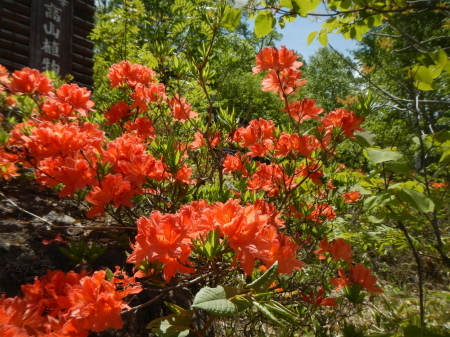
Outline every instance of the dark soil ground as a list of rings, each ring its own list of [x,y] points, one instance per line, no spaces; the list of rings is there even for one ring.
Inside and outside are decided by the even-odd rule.
[[[111,228],[117,226],[112,219],[99,221],[85,218],[86,210],[84,206],[69,198],[60,199],[54,190],[40,187],[35,181],[3,180],[0,184],[0,292],[8,297],[21,296],[20,285],[34,282],[35,276],[41,276],[46,274],[47,269],[67,272],[74,269],[79,272],[81,267],[90,270],[110,269],[114,270],[115,266],[126,267],[130,272],[132,266],[126,263],[125,251],[129,248],[129,239],[136,235],[135,230]],[[157,301],[140,309],[123,313],[124,328],[120,330],[110,329],[100,333],[92,333],[91,336],[112,336],[123,337],[154,336],[145,328],[152,319],[170,314],[163,301],[167,301],[188,309],[193,299],[192,292],[186,288],[179,288],[169,292]],[[66,245],[59,242],[44,245],[42,240],[53,240],[59,233],[64,240],[78,242],[82,240],[88,243],[94,242],[99,245],[108,247],[106,252],[97,260],[88,266],[72,266],[69,259],[60,252],[59,248]],[[129,303],[130,307],[135,307],[146,303],[161,293],[161,289],[153,289],[146,287],[143,291],[132,298]],[[204,321],[205,317],[198,312],[198,321]]]

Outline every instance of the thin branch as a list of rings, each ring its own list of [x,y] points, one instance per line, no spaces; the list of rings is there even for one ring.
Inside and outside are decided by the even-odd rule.
[[[8,202],[21,211],[30,215],[52,226],[54,224],[45,219],[37,215],[26,210],[22,208],[4,195],[1,191],[0,194],[0,195],[4,197],[7,202]]]

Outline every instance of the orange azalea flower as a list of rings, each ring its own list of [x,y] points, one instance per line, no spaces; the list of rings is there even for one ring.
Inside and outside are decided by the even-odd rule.
[[[2,294],[0,300],[0,336],[23,337],[29,337],[26,327],[30,328],[28,325],[29,322],[25,320],[25,313],[27,309],[27,303],[26,299],[18,297],[10,298],[6,298],[4,294]],[[37,322],[38,325],[41,322]]]
[[[317,222],[323,222],[324,219],[330,221],[336,218],[337,216],[332,207],[332,206],[325,203],[322,203],[315,206],[313,212],[306,218]]]
[[[80,87],[76,84],[63,84],[56,92],[57,100],[63,103],[66,103],[73,107],[73,109],[79,112],[81,116],[87,116],[88,111],[92,110],[94,103],[90,98],[90,91],[83,87]]]
[[[128,116],[132,114],[130,107],[123,101],[119,101],[118,103],[110,107],[108,111],[105,113],[105,117],[107,120],[106,125],[110,125],[114,124],[119,121],[124,117]]]
[[[304,301],[308,303],[312,304],[315,306],[337,306],[336,299],[337,298],[323,298],[324,288],[320,287],[316,295],[314,292],[315,291],[311,291],[309,295],[304,294],[306,293],[301,292],[301,295]]]
[[[148,110],[148,106],[153,103],[160,104],[166,97],[164,84],[161,83],[157,84],[152,83],[147,87],[139,83],[135,87],[133,92],[129,95],[134,102],[131,106],[132,109],[137,107],[139,113],[145,112]]]
[[[232,157],[229,153],[227,155],[223,162],[223,168],[224,166],[223,172],[225,173],[238,171],[242,172],[242,173],[244,177],[248,176],[248,173],[245,167],[245,163],[249,160],[247,156],[238,152],[233,156]]]
[[[117,174],[113,175],[109,174],[104,177],[99,186],[95,186],[91,192],[86,197],[87,201],[95,206],[88,212],[87,217],[91,218],[97,215],[104,216],[104,207],[112,201],[117,209],[121,205],[132,207],[133,205],[130,200],[135,193],[132,189],[129,181],[124,180],[121,174]]]
[[[116,165],[117,167],[118,162],[123,160],[131,162],[134,155],[135,156],[140,156],[146,152],[146,146],[141,139],[137,137],[133,134],[126,133],[112,141],[108,142],[107,146],[107,150],[102,150],[101,153],[105,163],[108,162],[114,165],[113,169],[117,170]]]
[[[122,62],[113,65],[109,70],[107,76],[110,80],[111,88],[114,88],[120,86],[127,85],[131,88],[134,88],[138,84],[148,85],[152,83],[156,82],[156,73],[150,68],[137,64],[132,64],[128,61],[120,61]]]
[[[440,183],[435,183],[431,184],[431,187],[437,189],[444,188],[448,187],[448,184]]]
[[[123,309],[129,308],[122,299],[126,294],[137,293],[141,291],[140,285],[122,273],[121,279],[127,282],[125,289],[117,282],[105,281],[106,271],[95,272],[91,277],[86,277],[86,270],[78,274],[72,271],[66,274],[60,271],[48,271],[46,275],[38,279],[36,276],[35,283],[21,286],[24,297],[7,298],[3,295],[0,299],[0,335],[13,337],[34,336],[87,337],[89,330],[100,332],[110,327],[118,329],[122,326],[120,314]],[[117,290],[118,285],[122,291]]]
[[[153,211],[149,218],[142,217],[137,221],[138,233],[136,237],[136,242],[133,246],[133,251],[126,261],[129,263],[135,263],[139,266],[144,259],[148,259],[148,261],[153,261],[157,260],[164,264],[163,270],[164,280],[169,281],[178,271],[190,273],[195,270],[184,265],[190,264],[187,260],[191,252],[191,248],[189,244],[191,239],[189,231],[190,224],[182,220],[177,214],[168,214],[164,215],[157,211]]]
[[[9,145],[22,146],[24,150],[23,157],[32,157],[37,161],[47,157],[68,156],[72,156],[81,149],[84,151],[86,157],[94,156],[100,151],[104,138],[104,132],[98,129],[99,125],[91,123],[85,123],[80,127],[78,123],[72,123],[66,124],[46,122],[36,123],[36,122],[18,123],[13,129],[12,135],[8,142]]]
[[[99,332],[111,327],[117,329],[122,328],[122,321],[120,316],[121,310],[128,307],[123,301],[114,299],[114,285],[110,282],[105,280],[106,274],[105,270],[95,272],[91,277],[85,277],[80,280],[80,285],[74,286],[69,297],[71,305],[69,317],[75,320],[75,325],[84,329]]]
[[[305,98],[300,101],[296,101],[290,104],[286,110],[281,110],[291,115],[293,119],[300,123],[308,119],[314,119],[318,120],[319,118],[317,115],[325,111],[321,108],[315,106],[316,100],[312,99]]]
[[[296,218],[305,217],[310,220],[317,222],[322,222],[325,220],[334,220],[337,216],[333,209],[331,205],[324,203],[319,203],[321,204],[313,205],[309,204],[303,205],[306,215],[296,209],[293,204],[289,206],[290,211],[290,215]]]
[[[148,138],[152,138],[151,139],[155,138],[155,129],[152,121],[148,119],[149,118],[145,116],[143,117],[138,117],[134,122],[128,121],[125,125],[125,129],[130,132],[132,131],[136,131],[140,139],[145,140]]]
[[[268,268],[278,261],[278,269],[279,273],[285,273],[289,274],[293,272],[294,269],[301,270],[305,266],[304,262],[298,260],[297,251],[300,247],[292,241],[292,238],[282,233],[276,235],[276,238],[271,239],[271,247],[267,252],[267,256],[263,256],[262,259],[266,266]],[[265,227],[262,232],[266,231],[274,227]]]
[[[7,69],[7,68],[0,64],[0,82],[4,83],[5,84],[10,82],[9,79],[9,75],[10,75]]]
[[[67,157],[64,158],[60,156],[55,158],[47,158],[39,162],[38,168],[35,172],[37,177],[36,180],[44,186],[54,187],[61,183],[66,185],[61,191],[58,196],[61,198],[70,195],[72,198],[76,190],[80,190],[84,188],[88,185],[97,185],[97,174],[93,169],[91,164],[80,154],[75,157],[77,158]]]
[[[313,183],[318,184],[323,184],[322,180],[319,178],[322,178],[324,174],[320,168],[319,164],[311,163],[308,166],[304,165],[297,168],[297,172],[299,176],[305,176],[311,179]]]
[[[145,274],[141,271],[136,272],[133,277],[128,276],[125,272],[121,271],[120,267],[116,266],[113,278],[110,282],[114,284],[115,288],[114,289],[113,298],[116,300],[120,300],[131,294],[135,294],[142,291],[142,287],[140,283],[135,281],[137,277],[145,277]]]
[[[250,190],[261,189],[268,192],[268,196],[275,196],[279,195],[279,188],[276,183],[281,183],[283,176],[281,169],[275,164],[271,163],[270,165],[265,164],[261,164],[258,169],[248,181],[248,189]]]
[[[17,70],[13,72],[12,76],[11,81],[8,86],[12,93],[22,93],[33,94],[37,93],[46,96],[50,96],[53,89],[50,79],[43,74],[42,74],[36,69],[25,68],[21,70],[22,71]]]
[[[351,247],[349,244],[345,243],[344,239],[340,238],[336,239],[329,243],[326,236],[320,243],[320,249],[313,252],[316,254],[320,254],[318,259],[326,259],[326,256],[322,253],[330,253],[334,261],[339,261],[337,260],[342,259],[349,263],[353,262],[351,257],[352,253]]]
[[[257,66],[252,69],[254,75],[264,70],[269,69],[274,69],[279,70],[288,68],[297,69],[303,65],[303,63],[296,60],[301,56],[295,54],[293,50],[289,50],[283,45],[280,50],[274,47],[264,47],[256,56],[256,62]]]
[[[189,144],[189,148],[194,150],[199,148],[201,146],[205,146],[207,145],[201,132],[196,132],[194,135],[194,141]]]
[[[42,112],[41,118],[48,121],[55,120],[59,120],[64,118],[71,119],[76,118],[75,111],[71,105],[67,103],[63,103],[59,101],[54,99],[50,99],[43,103],[42,108]]]
[[[233,137],[233,141],[238,142],[243,142],[242,146],[249,147],[251,151],[247,153],[253,157],[266,155],[265,154],[273,148],[273,143],[275,128],[274,122],[269,120],[269,121],[259,118],[261,119],[250,121],[249,125],[245,128],[239,128],[235,133]]]
[[[382,289],[375,285],[377,278],[371,274],[371,269],[365,268],[362,263],[358,263],[356,266],[350,265],[350,274],[348,278],[346,276],[343,269],[339,267],[338,272],[340,278],[334,278],[330,279],[330,283],[338,287],[336,290],[342,289],[343,287],[352,285],[352,284],[356,283],[360,284],[361,288],[371,292],[383,293]]]
[[[343,193],[342,196],[345,199],[345,203],[353,203],[359,201],[362,197],[361,193],[358,191],[349,191],[351,192]]]
[[[66,241],[60,236],[62,235],[58,233],[54,239],[48,240],[43,240],[42,243],[44,245],[48,245],[54,242],[60,242],[66,244],[70,243]]]
[[[303,155],[309,159],[312,159],[311,155],[313,151],[320,147],[320,144],[316,137],[311,135],[304,135],[300,136],[296,133],[290,134],[283,132],[280,136],[278,140],[274,142],[275,148],[277,151],[273,156],[278,157],[287,156],[291,151],[296,152]]]
[[[258,212],[264,215],[267,215],[267,223],[277,229],[284,227],[284,220],[279,217],[279,211],[275,207],[274,203],[269,203],[266,201],[261,199],[257,199],[253,204],[249,204],[246,208],[246,212],[250,212],[253,209]]]
[[[284,99],[284,97],[290,94],[297,92],[298,88],[307,84],[306,80],[300,77],[302,73],[299,71],[290,68],[288,69],[284,69],[277,73],[274,69],[270,69],[268,74],[261,83],[263,86],[262,91],[269,92],[280,93],[280,99]]]
[[[300,136],[295,133],[291,135],[291,142],[292,150],[298,153],[303,155],[307,158],[311,160],[311,155],[315,150],[320,148],[321,144],[315,136],[311,135],[307,135],[307,134]]]
[[[182,122],[183,123],[190,119],[197,117],[198,113],[194,111],[191,110],[191,105],[187,103],[186,102],[186,98],[182,97],[181,99],[177,93],[172,99],[168,102],[172,109],[173,120]]]
[[[220,226],[221,234],[227,236],[230,247],[236,252],[235,260],[239,260],[243,270],[247,275],[251,275],[254,267],[255,258],[262,258],[268,254],[264,252],[270,250],[271,244],[268,238],[263,237],[265,236],[258,235],[261,228],[263,228],[266,221],[264,216],[255,215],[255,217],[246,217],[241,208],[238,213],[232,218],[230,222]]]
[[[355,138],[354,131],[365,131],[358,126],[363,122],[364,118],[362,117],[357,117],[352,111],[338,108],[324,116],[322,120],[322,124],[327,131],[327,133],[331,132],[331,129],[335,127],[340,127],[344,135],[351,138]]]
[[[175,175],[175,179],[178,181],[185,182],[183,183],[190,184],[195,184],[196,182],[197,181],[193,179],[189,179],[192,175],[193,170],[185,164],[183,164],[180,169],[179,169]]]
[[[208,144],[207,143],[204,138],[203,133],[197,132],[194,135],[195,140],[189,145],[190,150],[191,149],[197,149],[201,146],[205,146]],[[207,137],[210,142],[211,147],[215,147],[220,143],[221,137],[221,131],[220,130],[216,131],[212,137]]]
[[[20,158],[16,155],[11,153],[6,153],[2,147],[0,147],[0,178],[5,178],[3,179],[8,180],[12,177],[20,176],[21,175],[17,173],[17,168],[14,164],[18,162]]]

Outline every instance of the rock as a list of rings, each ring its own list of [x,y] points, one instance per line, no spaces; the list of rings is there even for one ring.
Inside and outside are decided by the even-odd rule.
[[[43,218],[49,222],[55,225],[66,226],[70,226],[75,223],[75,219],[67,215],[61,215],[55,212],[56,211],[51,211],[51,212],[44,216]]]

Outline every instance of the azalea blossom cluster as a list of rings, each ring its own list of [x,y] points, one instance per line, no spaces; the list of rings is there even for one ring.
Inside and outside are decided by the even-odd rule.
[[[322,113],[323,109],[315,106],[315,100],[306,98],[290,103],[287,100],[288,96],[297,92],[300,87],[306,85],[308,81],[299,78],[302,73],[298,68],[302,66],[302,62],[296,61],[300,56],[295,54],[293,50],[288,50],[284,45],[279,49],[272,47],[265,47],[256,55],[256,62],[257,66],[253,68],[253,75],[268,69],[268,74],[261,83],[263,86],[262,91],[280,92],[280,99],[285,100],[286,104],[285,112],[289,114],[296,122],[301,123],[308,119],[314,119],[319,120],[318,114]],[[363,122],[363,117],[358,117],[351,111],[344,109],[337,109],[325,115],[321,120],[322,126],[318,128],[324,130],[328,136],[334,128],[339,127],[344,135],[348,137],[354,138],[354,131],[364,131],[358,126]],[[328,142],[330,137],[329,136],[323,141]]]
[[[110,142],[97,124],[81,121],[94,106],[89,91],[74,84],[65,84],[55,90],[49,78],[34,69],[26,68],[20,71],[16,71],[10,76],[4,67],[0,68],[1,77],[0,87],[2,92],[9,91],[9,98],[12,94],[33,96],[39,103],[33,119],[15,125],[6,144],[8,151],[0,147],[0,176],[9,179],[18,175],[16,163],[22,163],[25,167],[34,168],[37,179],[42,185],[52,187],[63,184],[59,197],[72,196],[78,190],[89,188],[90,192],[86,198],[93,206],[87,215],[91,217],[104,214],[106,205],[112,203],[116,208],[122,206],[132,207],[131,197],[144,193],[141,187],[148,179],[180,181],[191,185],[196,182],[190,178],[192,171],[187,165],[181,164],[176,172],[171,172],[163,160],[157,159],[147,152],[149,142],[156,136],[152,120],[140,113],[147,112],[149,105],[165,105],[176,121],[184,122],[188,119],[197,116],[184,99],[176,95],[171,100],[165,94],[164,85],[156,82],[156,75],[152,69],[124,61],[111,67],[108,75],[112,88],[120,86],[128,87],[131,91],[129,95],[133,103],[129,105],[121,100],[105,112],[106,124],[120,123],[123,127],[123,134]],[[105,175],[99,175],[99,168],[108,166],[113,169]]]
[[[319,248],[313,252],[318,255],[319,259],[324,260],[331,258],[331,260],[338,261],[343,260],[349,264],[349,275],[348,279],[342,267],[338,269],[339,278],[332,278],[329,280],[331,284],[337,287],[334,291],[337,291],[345,287],[354,285],[355,284],[359,286],[361,290],[366,290],[370,292],[383,293],[383,290],[379,287],[375,285],[377,278],[371,274],[371,269],[364,267],[363,263],[358,263],[356,266],[351,264],[353,262],[351,246],[342,238],[338,238],[330,242],[326,236],[319,243]],[[309,294],[303,292],[299,293],[304,301],[316,307],[323,306],[337,306],[338,304],[335,297],[325,297],[325,287],[319,287],[318,291],[311,290]]]
[[[40,278],[36,278],[34,283],[22,286],[23,297],[6,298],[3,296],[0,300],[0,336],[24,337],[31,336],[76,337],[85,337],[92,331],[98,332],[110,328],[120,329],[122,325],[120,313],[129,307],[123,300],[127,295],[139,293],[142,289],[139,283],[135,283],[135,277],[130,277],[121,271],[118,266],[111,281],[106,279],[106,271],[98,271],[89,277],[85,271],[78,274],[72,271],[67,273],[59,271],[48,271],[46,275]]]
[[[343,268],[339,268],[338,271],[340,278],[334,278],[330,279],[330,283],[336,286],[338,290],[346,286],[350,286],[357,283],[363,289],[372,292],[383,293],[382,289],[375,285],[377,278],[371,274],[371,270],[367,268],[361,263],[354,265],[350,264],[353,262],[352,255],[353,255],[351,247],[344,239],[338,238],[329,242],[327,237],[324,237],[319,244],[319,249],[313,252],[319,255],[319,259],[324,260],[328,258],[325,254],[330,255],[333,260],[337,261],[341,259],[349,264],[349,277],[347,278]]]
[[[139,265],[145,260],[150,262],[157,261],[164,264],[163,271],[164,278],[167,282],[179,271],[185,273],[195,273],[195,268],[188,259],[191,255],[193,246],[193,240],[205,237],[207,233],[219,227],[222,238],[227,238],[228,244],[235,254],[234,261],[240,261],[243,271],[250,276],[258,259],[268,268],[278,260],[279,265],[278,269],[280,273],[291,273],[295,269],[300,270],[305,264],[297,258],[299,246],[290,237],[277,231],[283,227],[283,222],[273,205],[261,200],[246,206],[241,206],[237,200],[230,199],[225,203],[218,202],[210,204],[205,200],[196,201],[184,206],[175,214],[163,214],[158,211],[153,211],[149,217],[141,217],[138,221],[138,232],[132,254],[128,257],[127,262]]]
[[[0,66],[0,97],[6,105],[14,105],[13,95],[25,95],[33,98],[37,105],[31,117],[11,129],[6,146],[0,149],[0,176],[9,179],[18,175],[17,167],[31,168],[41,186],[61,187],[59,197],[74,196],[77,191],[83,190],[86,201],[91,204],[87,217],[102,216],[111,204],[119,211],[126,209],[137,218],[137,234],[127,261],[145,269],[147,262],[161,264],[164,281],[169,282],[179,273],[190,274],[201,271],[206,260],[196,249],[196,242],[203,242],[211,231],[219,231],[221,242],[226,243],[221,260],[250,276],[256,266],[268,268],[278,261],[278,272],[288,274],[305,267],[300,258],[301,240],[283,224],[285,218],[296,221],[301,218],[320,226],[336,218],[337,214],[328,197],[330,191],[336,188],[326,172],[325,164],[334,154],[337,144],[361,129],[362,118],[345,109],[337,109],[321,116],[323,109],[316,106],[315,100],[306,98],[293,102],[288,101],[306,82],[298,69],[302,64],[295,53],[285,48],[266,47],[257,56],[254,74],[268,70],[262,90],[278,93],[285,102],[283,112],[289,114],[298,132],[283,132],[272,121],[259,118],[228,132],[202,124],[201,117],[187,101],[178,94],[168,95],[164,84],[158,83],[157,74],[150,68],[124,61],[111,66],[108,76],[112,90],[121,90],[128,98],[116,102],[103,112],[106,127],[88,121],[94,106],[89,90],[67,83],[56,89],[47,77],[36,70],[27,68],[10,74]],[[86,330],[102,331],[105,327],[120,327],[120,311],[127,307],[122,300],[125,295],[137,290],[134,279],[121,275],[125,288],[117,281],[106,281],[104,272],[97,272],[90,276],[71,273],[50,274],[35,282],[34,289],[41,295],[29,303],[30,286],[24,286],[25,299],[3,299],[1,303],[9,318],[6,324],[14,329],[58,334],[60,329],[68,336],[83,336]],[[351,247],[340,238],[330,242],[324,237],[315,253],[323,260],[329,256],[336,261],[352,262]],[[357,283],[369,291],[376,291],[375,280],[363,266],[350,267],[350,276],[339,270],[340,279],[331,279],[331,283],[339,287]],[[201,192],[204,181],[216,179],[227,182],[236,199],[221,198],[209,202]],[[306,302],[316,305],[336,305],[335,300],[324,298],[324,287],[301,296]],[[318,195],[305,194],[300,201],[291,196],[302,188],[318,191]],[[362,196],[356,192],[349,192],[343,195],[347,204],[357,202]],[[310,119],[317,125],[305,133],[301,133],[299,125]],[[137,201],[143,203],[149,200],[148,207],[153,210],[147,217],[143,207],[131,209]],[[11,315],[14,306],[22,315]],[[174,142],[172,134],[184,136]],[[233,150],[222,156],[227,145]],[[200,158],[199,153],[209,153],[210,157]],[[244,199],[245,192],[253,197]],[[196,192],[203,196],[196,199]]]

